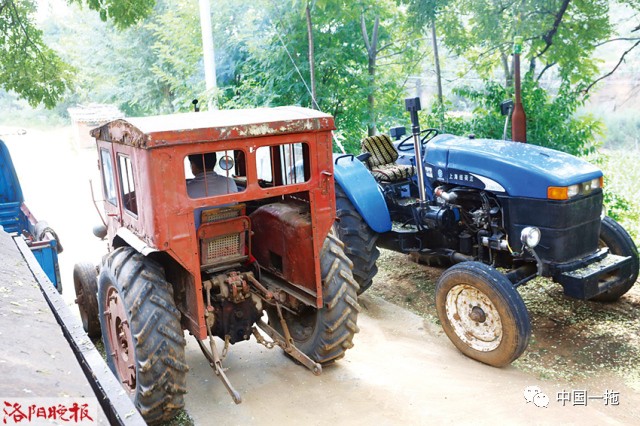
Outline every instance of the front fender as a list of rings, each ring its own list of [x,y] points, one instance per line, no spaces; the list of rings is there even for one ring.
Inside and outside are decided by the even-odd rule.
[[[347,196],[358,212],[373,231],[380,233],[391,231],[392,226],[389,212],[382,193],[377,183],[369,171],[362,162],[356,159],[352,156],[347,156],[340,154],[334,154],[334,172],[335,180],[345,192]]]
[[[145,256],[158,251],[157,249],[153,247],[148,245],[141,239],[130,230],[126,228],[122,227],[117,230],[114,240],[113,248],[114,249],[124,244],[117,244],[117,239],[119,239],[127,245],[131,247],[138,252]]]

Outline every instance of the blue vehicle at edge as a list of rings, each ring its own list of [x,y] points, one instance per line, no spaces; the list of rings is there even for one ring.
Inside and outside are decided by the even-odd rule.
[[[568,154],[538,146],[507,141],[468,138],[438,133],[435,129],[420,130],[417,113],[420,108],[418,99],[407,99],[407,108],[412,114],[412,135],[401,141],[392,142],[388,136],[380,135],[363,139],[363,153],[357,156],[334,154],[337,214],[336,229],[346,248],[345,252],[354,263],[354,276],[364,292],[370,285],[377,271],[378,247],[412,255],[415,260],[451,264],[436,284],[436,309],[444,330],[456,347],[469,357],[494,366],[506,365],[518,358],[527,347],[531,332],[527,309],[516,288],[539,276],[549,277],[563,286],[565,294],[576,299],[615,302],[632,287],[638,276],[638,250],[628,234],[617,222],[603,214],[603,174],[596,166]]]
[[[63,250],[55,233],[44,221],[37,221],[25,204],[21,187],[7,147],[4,142],[0,139],[0,226],[6,233],[22,235],[44,272],[59,292],[63,292],[58,263],[58,254]]]

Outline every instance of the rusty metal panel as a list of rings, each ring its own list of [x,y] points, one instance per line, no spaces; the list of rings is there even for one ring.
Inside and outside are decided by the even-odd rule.
[[[111,242],[118,227],[125,226],[150,246],[167,253],[179,263],[193,278],[184,283],[187,300],[183,313],[187,329],[203,340],[207,336],[204,318],[204,304],[200,272],[199,241],[196,232],[195,210],[236,203],[244,203],[276,197],[293,197],[308,201],[307,210],[312,213],[306,225],[293,227],[303,248],[292,246],[294,253],[306,253],[303,257],[290,259],[295,267],[290,271],[295,280],[316,294],[316,305],[322,307],[322,286],[319,257],[323,243],[335,219],[331,131],[334,127],[333,118],[323,113],[296,107],[206,112],[117,120],[94,130],[91,135],[98,138],[98,146],[110,150],[114,165],[118,164],[115,151],[127,153],[134,160],[136,193],[138,213],[137,217],[123,211],[120,199],[117,207],[104,201],[108,219],[108,234]],[[192,199],[187,195],[184,166],[185,157],[191,154],[224,150],[241,150],[244,154],[243,164],[246,169],[246,189],[241,192],[202,198]],[[259,147],[302,143],[308,146],[309,164],[304,164],[310,178],[304,182],[264,188],[258,182],[256,152]],[[266,231],[261,238],[270,239],[274,234]],[[118,195],[123,191],[117,181]]]
[[[315,293],[317,289],[317,281],[313,259],[314,253],[313,236],[309,206],[303,203],[290,201],[286,203],[275,203],[263,206],[250,215],[253,226],[253,254],[261,265],[276,275],[291,283],[308,289]]]
[[[318,111],[297,107],[279,107],[277,108],[265,108],[209,111],[116,120],[92,130],[91,134],[98,139],[147,149],[171,145],[193,144],[198,142],[232,140],[263,137],[295,133],[309,133],[335,130],[333,116]]]

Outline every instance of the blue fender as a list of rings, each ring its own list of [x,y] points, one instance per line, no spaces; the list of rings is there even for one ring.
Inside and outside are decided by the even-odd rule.
[[[380,233],[391,231],[392,225],[390,215],[382,193],[377,183],[369,171],[362,162],[356,159],[352,156],[346,156],[342,154],[334,154],[334,172],[335,180],[345,192],[347,196],[358,212],[373,231]]]

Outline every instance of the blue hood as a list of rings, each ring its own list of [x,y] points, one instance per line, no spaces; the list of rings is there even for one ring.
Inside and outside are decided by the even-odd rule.
[[[507,141],[484,139],[471,139],[449,135],[439,135],[428,143],[425,156],[426,174],[429,179],[449,183],[458,183],[486,189],[498,193],[505,193],[511,196],[547,199],[548,186],[558,186],[563,187],[601,177],[602,173],[598,168],[585,161],[566,153],[538,146]],[[412,151],[405,157],[404,162],[413,155]]]

